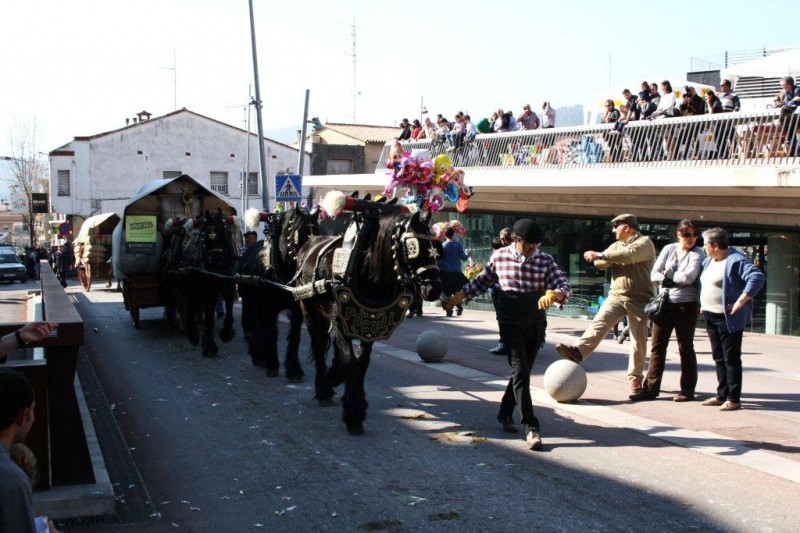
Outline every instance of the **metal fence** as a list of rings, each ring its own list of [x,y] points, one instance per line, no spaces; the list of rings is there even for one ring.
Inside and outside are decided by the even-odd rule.
[[[535,170],[645,167],[730,166],[792,164],[799,162],[796,155],[798,125],[800,120],[799,114],[782,115],[778,109],[749,113],[742,112],[636,121],[624,125],[602,124],[577,127],[530,130],[478,135],[475,139],[451,141],[445,138],[401,143],[404,151],[429,150],[431,158],[448,153],[454,166],[480,168],[488,170]],[[392,143],[386,143],[375,173],[384,174]]]

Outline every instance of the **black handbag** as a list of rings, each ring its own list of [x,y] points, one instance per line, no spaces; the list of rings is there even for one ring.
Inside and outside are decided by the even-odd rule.
[[[663,317],[666,313],[670,302],[669,299],[669,293],[666,289],[657,293],[644,307],[644,312],[653,320],[657,320]]]

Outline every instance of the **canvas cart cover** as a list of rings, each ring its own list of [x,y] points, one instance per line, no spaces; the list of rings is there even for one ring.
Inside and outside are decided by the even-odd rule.
[[[236,209],[228,203],[227,199],[185,174],[175,178],[157,180],[145,184],[131,199],[123,210],[122,217],[113,234],[113,263],[115,276],[119,279],[135,274],[154,273],[158,271],[164,240],[163,230],[165,222],[171,219],[197,218],[207,211],[221,210],[224,215],[233,216],[237,214]]]
[[[76,243],[90,244],[91,236],[98,233],[105,235],[111,235],[113,231],[120,221],[120,217],[114,212],[110,212],[93,216],[86,219],[83,223],[74,241]]]

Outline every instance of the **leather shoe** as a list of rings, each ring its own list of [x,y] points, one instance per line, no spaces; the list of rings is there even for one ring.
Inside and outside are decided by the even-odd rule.
[[[633,401],[649,401],[656,400],[658,396],[658,393],[643,389],[642,389],[637,392],[629,396],[629,399]]]
[[[702,406],[721,406],[725,403],[723,400],[716,397],[712,397],[707,399],[702,402],[701,403]]]
[[[558,343],[555,348],[559,356],[563,358],[571,361],[578,364],[582,361],[582,357],[581,353],[577,347],[565,345],[566,344]]]
[[[694,400],[695,398],[693,393],[687,393],[681,392],[674,397],[673,397],[672,401],[675,402],[686,402]]]
[[[634,378],[630,383],[631,392],[635,394],[643,390],[642,383],[641,379],[637,378]]]
[[[501,342],[496,347],[489,350],[489,352],[495,355],[510,355],[510,350],[507,349],[505,345]]]
[[[538,431],[528,428],[526,432],[526,442],[530,450],[536,451],[542,449],[542,441]]]
[[[731,411],[738,410],[741,408],[741,404],[728,400],[723,403],[722,406],[719,407],[719,411]]]
[[[496,419],[502,424],[504,432],[513,433],[517,433],[518,429],[516,425],[513,420],[513,417],[508,415],[498,414]]]

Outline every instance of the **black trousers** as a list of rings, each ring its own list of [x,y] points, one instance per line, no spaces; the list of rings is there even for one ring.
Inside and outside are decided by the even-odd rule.
[[[530,392],[530,376],[535,359],[545,340],[546,321],[523,327],[507,324],[500,324],[500,334],[502,342],[510,349],[509,362],[512,372],[505,392],[501,401],[500,415],[513,416],[515,407],[519,407],[522,424],[535,431],[540,429],[539,421],[534,414]]]
[[[681,363],[680,387],[682,393],[690,395],[694,394],[698,378],[697,360],[693,342],[699,310],[699,302],[674,303],[670,302],[665,316],[653,321],[651,349],[647,376],[645,377],[644,388],[649,391],[659,394],[666,361],[667,348],[674,329],[676,335]]]
[[[740,403],[742,383],[742,370],[741,351],[743,336],[743,330],[733,332],[729,331],[723,314],[703,312],[707,331],[712,349],[712,354],[716,369],[718,384],[716,397],[721,400],[728,400],[736,403]]]

